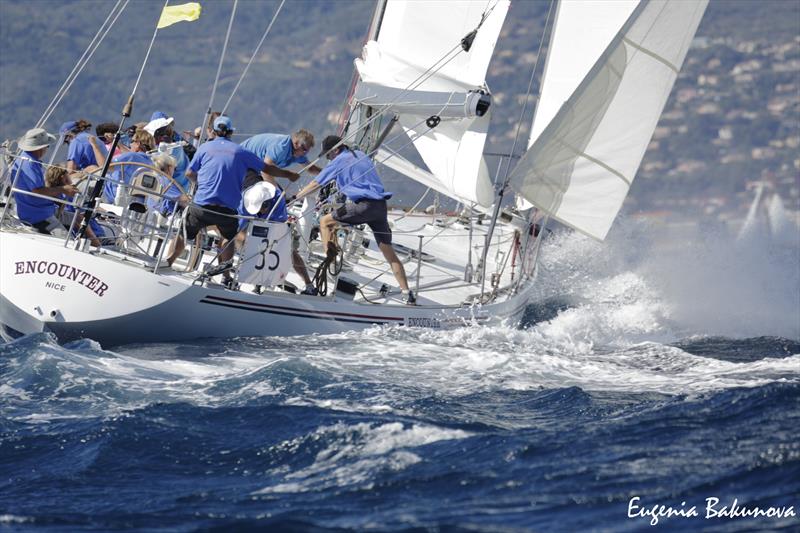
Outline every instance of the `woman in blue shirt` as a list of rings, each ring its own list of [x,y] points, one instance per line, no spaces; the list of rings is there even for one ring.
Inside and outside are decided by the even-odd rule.
[[[63,124],[59,130],[60,134],[64,136],[64,142],[69,145],[67,169],[70,172],[83,169],[91,165],[99,165],[98,160],[96,159],[94,150],[89,139],[92,136],[90,132],[91,123],[82,119],[75,121],[70,121]],[[99,148],[105,156],[105,146],[101,143]]]

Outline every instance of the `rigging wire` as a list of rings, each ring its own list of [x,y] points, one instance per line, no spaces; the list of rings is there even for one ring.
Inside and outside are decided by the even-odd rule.
[[[199,141],[201,144],[206,131],[206,125],[209,117],[212,111],[212,107],[220,77],[222,68],[230,37],[233,22],[238,4],[238,0],[234,0],[233,6],[227,29],[222,51],[211,94],[210,100],[201,125]]]
[[[45,109],[42,115],[36,125],[36,127],[43,127],[69,90],[77,77],[80,74],[117,20],[126,7],[130,0],[126,0],[115,16],[114,13],[123,0],[118,0],[84,52],[51,101]],[[113,16],[113,19],[110,24],[107,23]]]
[[[131,92],[130,100],[132,101],[138,89],[138,86],[140,82],[146,65],[149,59],[156,37],[158,33],[158,27],[157,25],[154,31],[139,72],[133,88]],[[164,7],[161,11],[167,7],[169,0],[165,0]]]
[[[515,133],[514,139],[510,153],[514,155],[522,124],[538,67],[542,49],[553,8],[554,0],[551,0],[544,26],[544,30],[537,53],[537,57],[532,70],[525,98],[524,99],[520,116]],[[496,224],[505,190],[508,186],[510,174],[512,157],[509,157],[505,168],[504,179],[502,185],[498,189],[492,218],[487,235],[488,235],[487,243],[491,243],[492,235],[494,231]],[[486,261],[489,244],[483,250],[482,258],[481,289],[481,296],[484,294]]]
[[[242,74],[236,84],[231,94],[222,109],[221,114],[224,115],[240,85],[246,76],[251,65],[272,28],[272,27],[286,0],[282,0],[254,51],[249,60]]]

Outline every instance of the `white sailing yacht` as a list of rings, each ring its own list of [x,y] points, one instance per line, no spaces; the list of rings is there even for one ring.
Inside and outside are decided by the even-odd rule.
[[[107,345],[217,337],[332,333],[380,324],[441,328],[519,319],[534,293],[537,256],[548,217],[598,239],[604,239],[627,193],[706,6],[708,0],[559,1],[538,105],[527,149],[514,169],[492,182],[482,155],[493,105],[485,74],[509,8],[510,0],[454,0],[417,2],[381,0],[376,7],[367,44],[356,62],[357,82],[350,96],[342,137],[372,156],[375,161],[459,203],[457,213],[390,210],[395,246],[402,257],[418,306],[403,305],[394,280],[367,227],[344,228],[339,235],[342,255],[322,273],[324,296],[299,295],[292,287],[302,285],[289,267],[290,233],[283,224],[250,221],[246,246],[237,255],[233,271],[239,283],[233,290],[219,283],[213,232],[200,238],[177,263],[178,271],[161,271],[165,247],[180,228],[180,215],[165,217],[142,207],[141,197],[160,198],[169,182],[155,168],[141,168],[130,183],[117,183],[124,191],[116,205],[103,204],[92,191],[70,203],[91,207],[115,238],[99,249],[72,235],[40,235],[14,216],[13,196],[30,193],[19,189],[11,172],[5,178],[12,193],[0,219],[0,321],[4,338],[49,330],[65,341],[86,336]],[[301,252],[308,265],[317,266],[324,256],[319,241],[310,239],[317,215],[313,203],[295,209]],[[512,190],[520,208],[503,208],[513,201]],[[108,179],[106,170],[89,181]]]

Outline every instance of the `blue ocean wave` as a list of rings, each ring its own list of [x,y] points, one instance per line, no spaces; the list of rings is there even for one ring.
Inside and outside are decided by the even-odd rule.
[[[666,345],[651,343],[570,353],[544,341],[530,330],[468,330],[446,334],[386,329],[321,338],[277,339],[233,339],[182,345],[141,345],[108,352],[90,340],[59,346],[52,337],[37,334],[0,347],[0,527],[13,530],[104,531],[123,529],[163,530],[426,531],[640,530],[649,527],[646,518],[627,516],[631,499],[650,504],[703,506],[709,497],[761,506],[795,506],[800,488],[800,377],[796,342],[777,338],[689,338]],[[714,519],[672,518],[661,522],[682,530],[797,527],[796,519]],[[575,361],[594,368],[570,386],[551,386],[550,373],[561,379],[572,374]],[[459,351],[465,339],[473,341],[469,350]],[[669,378],[650,386],[656,375]]]

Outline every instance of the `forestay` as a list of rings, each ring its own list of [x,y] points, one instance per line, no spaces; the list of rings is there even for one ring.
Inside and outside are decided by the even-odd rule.
[[[543,128],[510,176],[511,186],[523,197],[561,222],[596,239],[604,239],[626,196],[706,7],[707,0],[653,0],[641,2],[575,90],[550,121],[545,120],[555,104],[551,101],[538,111],[535,126]],[[563,56],[548,58],[548,76],[556,61],[562,60],[578,69],[582,68],[579,61]],[[559,14],[559,26],[563,16],[580,16],[567,3]],[[574,41],[567,45],[575,46],[574,39],[582,33],[574,28],[567,33]],[[557,102],[559,90],[566,91],[570,81],[565,81],[563,87],[556,89],[552,98]],[[594,32],[586,31],[586,36],[591,37]]]
[[[414,144],[436,182],[435,189],[461,201],[489,206],[493,199],[492,184],[481,158],[489,121],[489,113],[485,111],[486,97],[485,75],[509,6],[509,0],[432,0],[421,2],[390,0],[386,4],[376,40],[368,42],[364,49],[363,58],[355,60],[360,77],[353,99],[362,104],[377,108],[390,107],[390,113],[397,113],[404,130],[415,140]],[[481,25],[468,52],[460,48],[461,39]],[[430,131],[425,120],[432,115],[441,116],[441,122]]]

